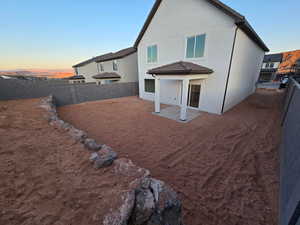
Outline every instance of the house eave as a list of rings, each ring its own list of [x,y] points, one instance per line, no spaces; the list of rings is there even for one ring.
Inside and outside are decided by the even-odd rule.
[[[184,79],[193,80],[197,80],[206,79],[210,77],[210,75],[208,74],[201,74],[185,75],[172,74],[164,75],[158,75],[152,74],[153,77],[158,79],[171,80],[186,80]]]

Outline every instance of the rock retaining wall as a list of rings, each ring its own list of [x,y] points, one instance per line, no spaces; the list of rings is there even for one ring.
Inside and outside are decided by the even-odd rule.
[[[137,167],[129,159],[117,159],[117,153],[112,150],[109,146],[97,143],[94,139],[89,139],[87,133],[60,119],[57,113],[54,96],[50,96],[42,99],[40,106],[41,107],[46,110],[46,118],[52,126],[66,130],[74,141],[82,143],[85,148],[90,152],[90,160],[93,164],[95,169],[97,169],[114,165],[114,173],[118,176],[129,176],[132,180],[129,186],[120,194],[120,206],[116,209],[110,209],[110,213],[104,217],[103,225],[182,225],[181,203],[176,194],[169,186],[162,181],[152,178],[149,171],[145,169]]]

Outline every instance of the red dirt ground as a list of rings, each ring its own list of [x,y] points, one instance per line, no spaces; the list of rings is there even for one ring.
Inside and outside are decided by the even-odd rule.
[[[43,117],[45,113],[43,109],[38,108],[39,98],[34,100],[0,101],[0,225],[101,225],[105,215],[110,212],[110,208],[114,209],[120,205],[120,193],[128,189],[131,178],[124,176],[116,176],[113,171],[113,167],[96,171],[89,162],[89,153],[80,144],[74,143],[66,132],[52,128]]]
[[[63,119],[72,123],[79,128],[87,131],[89,135],[101,143],[109,144],[122,156],[128,157],[139,166],[149,169],[154,177],[165,181],[177,191],[183,201],[185,224],[190,225],[242,225],[277,224],[278,206],[279,172],[278,151],[280,139],[280,106],[282,99],[282,93],[261,90],[230,111],[221,116],[204,113],[198,118],[187,124],[183,124],[151,114],[153,110],[153,103],[141,100],[136,97],[123,98],[112,100],[99,101],[63,107],[59,109],[59,114]]]

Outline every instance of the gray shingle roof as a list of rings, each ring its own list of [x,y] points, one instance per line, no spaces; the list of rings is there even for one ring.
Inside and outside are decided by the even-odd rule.
[[[92,58],[84,61],[73,66],[73,68],[80,67],[86,65],[90,63],[95,62],[98,60],[109,57],[109,56],[113,54],[114,53],[109,53],[95,57]]]
[[[93,76],[94,79],[108,79],[113,78],[113,79],[117,78],[121,78],[122,77],[118,74],[113,72],[104,72],[106,73],[101,73]]]
[[[69,77],[66,79],[73,80],[85,79],[86,78],[82,75],[76,75],[74,76]]]
[[[132,47],[130,47],[119,51],[106,56],[98,59],[97,58],[96,62],[101,62],[108,61],[121,58],[125,57],[136,52],[137,51],[136,48]]]
[[[177,62],[169,64],[159,67],[152,69],[148,71],[148,74],[163,75],[186,75],[205,74],[209,74],[213,73],[213,70],[206,67],[201,66],[197,64],[192,63],[188,62],[181,61]]]
[[[265,55],[263,62],[282,62],[283,56],[283,54],[281,53],[277,53],[279,54],[271,54]]]
[[[261,73],[270,73],[277,72],[277,69],[275,68],[263,68],[265,69],[261,69]]]
[[[114,53],[109,53],[95,57],[92,58],[75,65],[72,67],[74,68],[83,66],[93,62],[103,62],[122,58],[134,53],[135,51],[136,53],[136,48],[132,47],[128,47],[130,48],[123,49]]]

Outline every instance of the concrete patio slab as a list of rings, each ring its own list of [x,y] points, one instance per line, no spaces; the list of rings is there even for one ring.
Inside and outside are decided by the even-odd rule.
[[[180,120],[180,107],[178,106],[169,106],[169,107],[161,109],[161,111],[162,112],[158,113],[153,112],[152,114],[156,115],[173,120],[183,123],[187,123],[191,121],[201,115],[201,112],[197,110],[191,109],[187,109],[187,120],[184,121]]]

